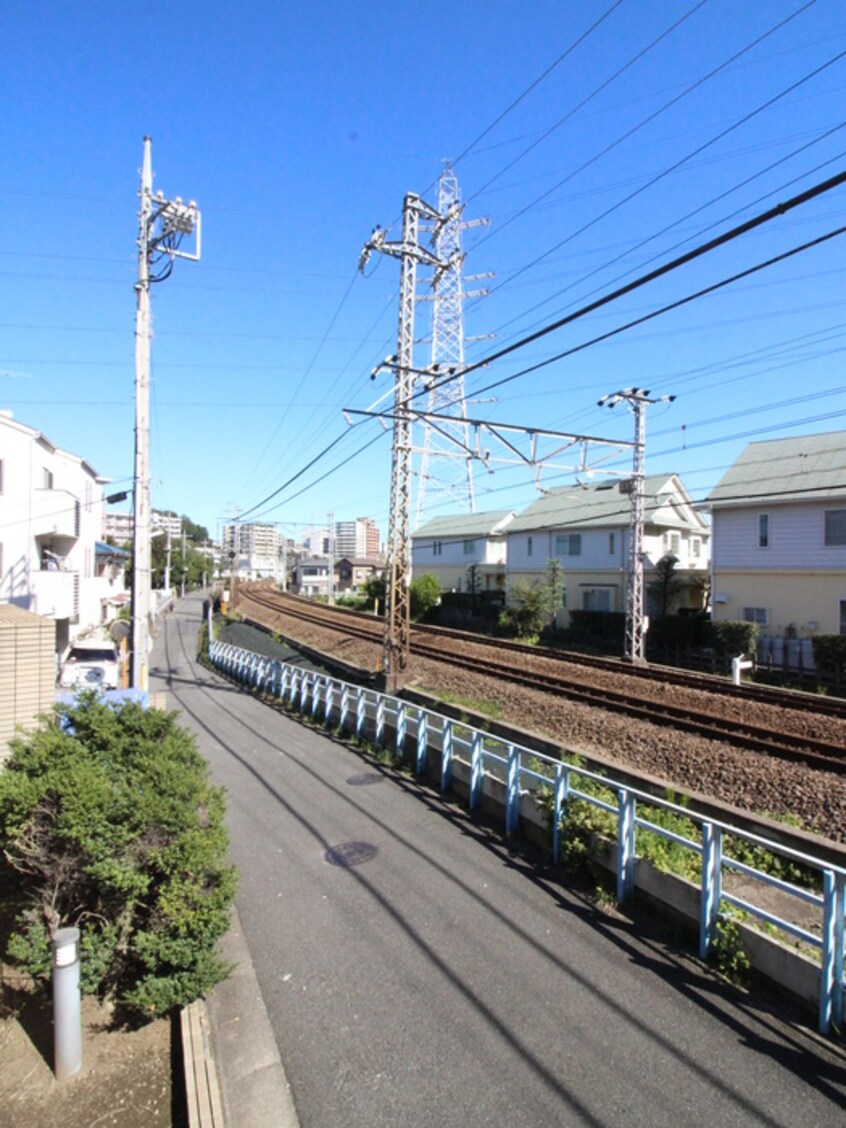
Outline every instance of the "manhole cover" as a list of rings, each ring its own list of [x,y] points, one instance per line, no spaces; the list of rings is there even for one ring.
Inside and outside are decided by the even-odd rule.
[[[367,786],[384,782],[384,777],[377,773],[367,773],[347,778],[346,783],[351,786]]]
[[[378,848],[374,845],[366,842],[350,842],[340,844],[327,850],[324,855],[325,861],[329,864],[345,868],[350,868],[372,860],[378,852]]]

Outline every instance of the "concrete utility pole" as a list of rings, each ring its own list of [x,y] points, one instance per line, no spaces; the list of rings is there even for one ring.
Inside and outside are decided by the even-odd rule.
[[[132,652],[131,679],[133,688],[144,690],[148,689],[148,668],[150,643],[151,557],[151,511],[149,450],[150,442],[149,404],[151,323],[150,316],[150,285],[169,277],[176,257],[198,260],[200,256],[200,214],[194,202],[185,205],[180,198],[166,200],[161,192],[153,196],[152,183],[151,138],[145,137],[141,176],[138,248],[138,275],[136,284],[135,377],[136,409],[135,438],[133,573],[132,590]],[[185,235],[196,235],[195,251],[191,253],[180,249]]]
[[[389,515],[387,600],[383,666],[389,689],[395,690],[408,663],[410,628],[410,592],[411,572],[410,549],[411,465],[411,414],[409,403],[413,388],[413,336],[416,270],[418,263],[432,267],[439,273],[450,265],[418,244],[420,218],[435,223],[436,236],[446,218],[415,194],[409,192],[404,198],[402,238],[400,242],[387,242],[385,231],[377,227],[362,252],[359,267],[362,272],[373,250],[399,258],[401,265],[397,354],[386,363],[395,371],[391,490]]]
[[[597,405],[611,408],[624,401],[635,415],[635,440],[633,454],[633,473],[630,482],[620,482],[621,492],[629,492],[631,501],[629,541],[629,556],[624,656],[626,660],[639,664],[645,663],[645,644],[647,623],[644,611],[643,543],[645,503],[644,491],[645,469],[645,410],[647,405],[673,401],[676,396],[670,395],[654,398],[649,398],[649,391],[636,388],[629,388],[600,398]]]

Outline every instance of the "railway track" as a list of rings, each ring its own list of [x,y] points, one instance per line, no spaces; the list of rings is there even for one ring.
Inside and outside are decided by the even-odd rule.
[[[530,689],[545,691],[592,707],[610,710],[630,717],[731,744],[783,759],[804,763],[816,769],[846,774],[846,751],[841,744],[785,732],[751,722],[738,715],[724,716],[696,705],[682,705],[660,701],[625,686],[627,678],[645,683],[651,671],[633,670],[623,663],[603,663],[601,669],[618,673],[621,689],[592,685],[582,677],[570,676],[558,671],[519,668],[512,662],[479,652],[481,648],[507,652],[518,651],[528,659],[546,658],[561,663],[561,655],[496,641],[495,647],[472,635],[435,628],[413,628],[413,653],[462,669],[507,680]],[[243,597],[269,610],[281,612],[315,625],[342,630],[346,635],[376,643],[382,642],[383,624],[353,612],[304,605],[303,601],[253,588],[243,591]],[[743,689],[713,678],[676,679],[663,677],[666,667],[655,680],[738,699],[738,705],[750,699]],[[755,699],[777,707],[809,712],[817,699],[796,692],[786,695],[773,691]],[[577,663],[591,669],[596,663],[581,663],[580,656]],[[476,648],[471,655],[466,652],[470,644]],[[833,715],[844,716],[843,710]]]

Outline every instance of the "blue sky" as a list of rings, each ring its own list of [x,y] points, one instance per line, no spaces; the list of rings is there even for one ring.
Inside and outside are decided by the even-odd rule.
[[[470,363],[846,168],[846,8],[841,1],[631,0],[421,3],[184,3],[175,9],[95,2],[8,5],[0,19],[0,199],[0,407],[86,459],[122,489],[133,474],[136,195],[144,134],[152,135],[155,190],[197,200],[203,215],[202,261],[177,263],[171,278],[153,288],[151,457],[154,505],[186,513],[212,531],[238,508],[297,532],[326,520],[372,515],[385,529],[390,485],[390,438],[374,420],[349,431],[341,408],[365,409],[390,385],[386,374],[371,382],[371,368],[396,347],[398,262],[378,254],[358,276],[358,254],[377,222],[398,239],[403,195],[412,190],[434,203],[444,159],[454,160],[468,217],[491,221],[464,234],[467,273],[493,272],[490,297],[467,303],[464,322]],[[630,440],[631,415],[596,407],[599,396],[632,385],[677,398],[648,412],[647,470],[679,472],[694,498],[701,499],[750,440],[842,429],[846,415],[844,236],[839,237],[491,391],[491,384],[846,224],[846,186],[840,188],[467,377],[470,415],[528,426]],[[522,508],[537,496],[525,472],[477,473],[477,509]],[[298,477],[305,464],[343,433],[336,447]],[[417,333],[425,337],[429,303],[419,303]],[[566,484],[573,477],[550,472],[546,484]]]

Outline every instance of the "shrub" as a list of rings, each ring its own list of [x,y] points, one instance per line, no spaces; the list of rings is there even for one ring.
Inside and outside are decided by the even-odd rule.
[[[710,633],[713,641],[713,645],[718,654],[725,656],[732,656],[743,653],[749,654],[753,653],[757,631],[756,624],[749,622],[725,620],[723,621],[712,621],[710,625]]]
[[[818,668],[828,673],[832,673],[841,678],[846,674],[846,636],[838,635],[814,635],[813,640],[813,648],[815,661]]]
[[[83,992],[107,996],[135,1013],[162,1013],[201,996],[229,973],[217,954],[217,942],[227,928],[235,885],[235,871],[226,864],[227,835],[223,825],[224,795],[212,785],[192,735],[177,725],[176,715],[126,702],[112,709],[90,692],[65,711],[62,729],[53,724],[12,742],[12,753],[0,778],[0,848],[24,898],[9,944],[9,954],[37,979],[50,975],[50,936],[56,928],[73,924],[81,929],[81,983]]]
[[[427,614],[437,606],[441,598],[440,583],[434,574],[426,573],[412,580],[410,588],[410,611],[412,619],[416,621],[425,618]]]

